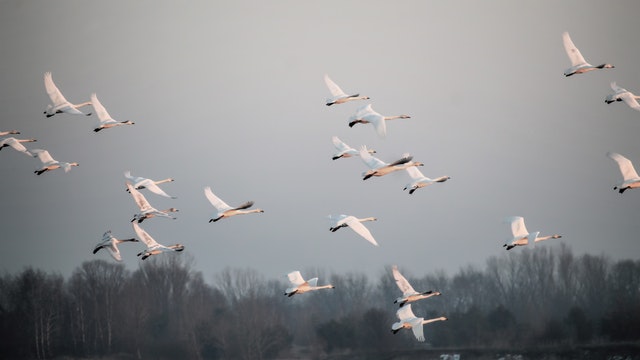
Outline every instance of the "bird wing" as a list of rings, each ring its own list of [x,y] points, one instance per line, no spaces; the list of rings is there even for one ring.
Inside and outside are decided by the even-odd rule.
[[[406,153],[401,156],[403,157],[389,164],[389,166],[392,166],[404,164],[410,162],[413,158],[413,156],[412,156],[407,153]]]
[[[423,324],[423,318],[417,318],[410,321],[410,322],[412,329],[412,331],[417,340],[421,342],[425,341],[424,335]]]
[[[232,209],[231,207],[219,198],[214,194],[209,186],[204,187],[204,192],[206,197],[212,205],[216,208],[218,212],[220,212]]]
[[[325,73],[324,78],[325,83],[333,97],[336,97],[347,96],[338,85],[329,78],[327,74],[326,75]]]
[[[255,203],[252,201],[248,201],[232,209],[235,210],[240,210],[250,208]]]
[[[139,226],[137,222],[132,222],[132,225],[134,230],[140,239],[147,247],[147,248],[156,247],[160,245],[143,229]]]
[[[333,136],[332,139],[333,144],[338,151],[341,152],[345,152],[353,148],[350,147],[339,139],[337,136]]]
[[[617,153],[611,152],[607,152],[607,156],[612,159],[617,163],[624,180],[626,181],[631,179],[635,179],[639,177],[630,160],[623,156]]]
[[[331,227],[334,227],[339,225],[341,221],[348,217],[347,216],[347,215],[342,214],[340,215],[329,215],[328,217],[331,224]]]
[[[305,283],[305,281],[300,272],[301,271],[294,271],[289,273],[288,272],[287,276],[289,280],[293,285],[298,286],[299,286]]]
[[[171,196],[164,192],[156,183],[149,179],[146,179],[142,181],[137,184],[142,185],[145,187],[145,188],[154,193],[165,197],[171,198]]]
[[[617,85],[618,84],[614,81],[610,83],[610,85],[611,89],[616,93],[620,93],[626,91],[628,91],[627,90]]]
[[[626,91],[621,94],[620,93],[620,98],[630,107],[635,110],[640,111],[640,105],[636,99],[633,94],[628,91]]]
[[[8,145],[12,147],[14,149],[21,152],[28,153],[29,153],[24,145],[16,139],[12,137],[10,137],[3,140],[3,143]]]
[[[347,225],[354,231],[361,236],[374,245],[379,246],[378,244],[368,229],[356,218],[352,216],[347,216],[344,220]]]
[[[146,199],[143,194],[133,187],[130,182],[127,182],[127,187],[133,198],[136,203],[141,211],[145,211],[153,208],[151,206],[149,203]]]
[[[106,247],[109,253],[114,259],[118,261],[122,261],[121,255],[119,249],[116,244],[115,242],[112,242],[107,246]]]
[[[515,217],[510,217],[506,220],[510,222],[510,224],[513,237],[524,237],[528,235],[529,233],[526,228],[524,221],[524,218],[520,216],[513,216]]]
[[[586,63],[584,58],[578,49],[574,44],[571,39],[568,32],[564,32],[562,36],[563,36],[563,42],[565,50],[571,62],[572,66],[574,66]]]
[[[404,306],[399,308],[396,312],[396,316],[397,316],[399,320],[403,321],[412,319],[416,317],[411,308],[411,304],[408,304]]]
[[[98,117],[100,122],[104,122],[112,119],[108,112],[107,112],[105,108],[100,102],[97,97],[96,93],[92,93],[91,96],[91,102],[94,109]]]
[[[35,153],[37,153],[36,154],[40,161],[44,164],[55,162],[55,161],[51,156],[47,150],[37,149],[35,149],[31,151]]]
[[[318,278],[316,277],[311,279],[310,279],[305,282],[311,287],[315,287],[317,286]]]
[[[53,103],[54,107],[68,102],[57,87],[53,81],[51,72],[46,72],[44,76],[44,82],[47,93]]]
[[[417,167],[413,166],[409,167],[408,167],[405,169],[406,171],[413,180],[419,180],[424,179],[426,178]]]
[[[406,279],[399,271],[397,266],[393,264],[392,270],[393,276],[399,289],[403,292],[403,295],[408,295],[416,293],[414,289]]]
[[[370,169],[374,170],[382,167],[387,165],[387,164],[375,157],[371,155],[366,147],[367,146],[362,146],[359,152],[362,160]]]

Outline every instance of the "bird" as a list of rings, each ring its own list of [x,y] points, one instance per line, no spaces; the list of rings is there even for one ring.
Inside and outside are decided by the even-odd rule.
[[[62,94],[53,81],[51,72],[46,72],[44,76],[45,89],[51,101],[44,112],[47,117],[51,117],[56,114],[63,113],[78,115],[83,115],[90,116],[92,113],[85,114],[77,109],[91,104],[91,100],[77,104],[73,104],[66,100],[66,99]]]
[[[357,109],[355,115],[351,116],[348,123],[349,127],[353,127],[354,125],[359,123],[363,124],[367,124],[369,123],[373,125],[379,137],[384,138],[386,135],[386,121],[390,120],[399,119],[407,119],[411,117],[405,114],[392,116],[384,116],[377,112],[373,110],[371,104],[367,104]]]
[[[14,130],[11,130],[7,131],[0,131],[0,136],[11,135],[16,134],[20,134],[20,131]]]
[[[416,167],[412,166],[405,169],[413,181],[407,184],[403,189],[403,191],[409,189],[409,194],[413,194],[417,189],[436,183],[445,182],[451,178],[448,176],[441,176],[437,178],[433,179],[427,177],[423,175],[421,171]]]
[[[327,74],[324,74],[324,80],[326,85],[331,93],[331,97],[326,99],[326,105],[330,106],[334,104],[341,104],[349,101],[360,100],[364,100],[371,99],[367,96],[360,96],[360,94],[347,95],[336,83],[331,80]]]
[[[333,136],[332,139],[333,144],[338,151],[338,152],[333,155],[332,160],[336,160],[342,158],[347,158],[357,156],[359,156],[359,151],[349,146],[338,138],[337,136]],[[367,149],[370,154],[376,153],[376,151],[372,149]]]
[[[93,254],[96,254],[99,250],[103,249],[107,249],[109,253],[114,259],[118,261],[122,261],[121,255],[117,245],[124,242],[138,242],[139,240],[135,238],[123,239],[118,239],[113,236],[110,229],[103,234],[102,241],[96,245],[93,251]]]
[[[621,194],[628,189],[631,189],[640,187],[640,178],[637,173],[631,161],[625,157],[617,153],[613,152],[607,152],[607,156],[616,162],[623,177],[623,181],[613,187],[614,190],[618,190]]]
[[[61,168],[65,171],[65,173],[70,171],[72,166],[79,166],[78,162],[61,162],[53,159],[47,150],[39,149],[33,149],[32,151],[39,159],[43,165],[40,169],[34,171],[37,175],[41,175],[45,172],[50,171]]]
[[[157,243],[145,230],[140,227],[137,223],[133,222],[132,225],[134,230],[140,239],[147,247],[146,249],[136,255],[144,260],[151,256],[160,254],[164,252],[180,252],[184,250],[184,245],[180,244],[176,244],[167,246]]]
[[[629,91],[621,87],[617,86],[616,81],[610,83],[611,89],[615,92],[611,94],[608,94],[605,100],[606,104],[610,104],[617,101],[623,101],[630,107],[635,110],[640,111],[640,105],[636,99],[640,99],[640,96],[635,95]]]
[[[292,286],[285,290],[284,295],[290,297],[297,294],[302,294],[310,291],[314,291],[324,289],[333,289],[336,287],[330,284],[321,286],[317,286],[318,277],[314,278],[305,281],[304,279],[299,271],[294,271],[287,274],[287,276]]]
[[[396,316],[398,317],[399,321],[393,324],[392,323],[391,332],[395,335],[400,329],[404,328],[408,329],[411,328],[416,339],[421,342],[425,341],[423,325],[426,324],[438,321],[445,321],[449,319],[446,317],[439,317],[426,320],[423,318],[416,317],[411,308],[411,304],[406,305],[408,306],[400,307],[396,312]]]
[[[391,163],[386,163],[371,155],[365,145],[360,148],[360,156],[362,160],[370,169],[363,173],[363,180],[366,180],[373,176],[380,177],[388,174],[392,172],[402,170],[414,166],[423,166],[424,164],[420,162],[412,162],[413,157],[406,153],[402,155],[402,158]]]
[[[530,243],[533,245],[534,243],[551,239],[557,239],[563,237],[557,234],[539,237],[540,232],[538,231],[529,233],[525,226],[524,218],[520,216],[511,216],[504,220],[510,224],[512,236],[503,246],[507,251],[517,246],[524,246]]]
[[[105,108],[98,99],[96,94],[92,92],[91,97],[91,103],[98,118],[98,122],[96,126],[93,131],[98,132],[104,129],[110,128],[123,125],[131,125],[136,124],[130,120],[122,121],[117,121],[112,118],[109,114]]]
[[[204,192],[206,197],[212,205],[216,208],[217,212],[215,216],[208,221],[211,222],[215,222],[221,219],[237,215],[247,214],[252,213],[263,213],[265,210],[259,209],[243,210],[250,208],[255,203],[252,201],[248,201],[242,204],[237,207],[233,208],[227,204],[219,198],[214,194],[209,186],[204,187]]]
[[[139,208],[141,212],[135,213],[131,222],[137,221],[137,223],[141,223],[146,219],[156,217],[161,217],[173,219],[175,220],[176,218],[168,214],[171,212],[178,212],[179,210],[173,207],[163,210],[158,210],[151,206],[142,193],[141,193],[133,187],[131,183],[127,181],[126,184],[128,189]]]
[[[368,221],[375,221],[378,219],[374,217],[358,218],[354,216],[341,214],[337,216],[329,215],[329,219],[331,223],[329,231],[334,232],[343,227],[348,227],[374,245],[379,246],[378,244],[370,232],[362,223]]]
[[[399,307],[402,307],[406,304],[431,297],[441,295],[440,292],[431,290],[422,292],[418,292],[414,290],[414,289],[406,279],[399,271],[397,265],[392,265],[392,273],[397,285],[403,294],[402,296],[397,298],[394,302],[399,304]]]
[[[565,32],[562,34],[564,47],[567,54],[571,62],[571,67],[570,67],[564,71],[565,77],[571,76],[575,74],[579,74],[587,72],[598,69],[610,68],[614,68],[616,66],[606,63],[595,66],[588,63],[584,58],[578,49],[572,41],[568,32]]]
[[[136,177],[132,176],[130,171],[125,171],[124,176],[131,182],[133,187],[137,190],[146,189],[156,194],[169,198],[175,199],[178,197],[168,195],[157,185],[168,182],[172,182],[175,180],[172,178],[168,178],[161,180],[155,181],[147,178],[141,177]],[[126,190],[129,191],[128,187]]]
[[[36,142],[36,139],[17,139],[13,137],[8,137],[0,140],[0,150],[5,147],[11,147],[17,151],[21,152],[31,157],[34,157],[34,155],[26,149],[26,147],[21,143],[28,142]]]

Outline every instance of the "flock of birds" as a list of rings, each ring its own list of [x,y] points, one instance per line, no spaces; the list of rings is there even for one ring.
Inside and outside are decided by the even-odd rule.
[[[142,242],[147,247],[136,255],[143,259],[166,252],[179,252],[185,249],[183,244],[161,245],[139,226],[144,220],[156,217],[175,219],[172,214],[180,210],[173,208],[159,210],[153,207],[140,191],[145,189],[159,196],[176,199],[160,188],[160,184],[175,181],[171,178],[156,180],[133,176],[127,170],[124,174],[126,187],[139,209],[130,222],[138,238],[118,239],[109,230],[103,234],[102,241],[95,246],[93,254],[104,248],[117,261],[123,260],[118,246],[125,242]],[[362,173],[363,180],[384,176],[397,171],[405,171],[411,180],[402,188],[412,194],[418,189],[449,180],[449,175],[429,179],[417,168],[424,163],[414,161],[412,156],[407,153],[397,160],[385,162],[375,157],[376,151],[363,146],[358,149],[354,149],[335,136],[331,139],[337,151],[333,156],[332,160],[359,157],[368,169]],[[60,114],[91,116],[79,110],[86,106],[92,106],[98,120],[93,130],[97,132],[119,126],[135,124],[131,120],[117,121],[112,118],[93,92],[90,97],[90,101],[74,104],[66,100],[53,81],[51,73],[47,72],[44,76],[45,89],[51,101],[44,112],[47,118]],[[393,302],[400,305],[396,313],[399,320],[390,327],[394,334],[403,328],[411,330],[418,341],[425,341],[423,325],[437,321],[445,321],[446,317],[427,319],[415,316],[410,303],[442,294],[432,290],[417,292],[399,271],[397,266],[393,264],[392,273],[397,285],[403,294]],[[6,146],[40,160],[42,166],[34,171],[37,175],[62,168],[66,173],[79,163],[57,161],[44,149],[28,149],[22,144],[36,141],[36,139],[19,139],[7,135],[21,134],[18,130],[0,132],[0,150]],[[526,229],[523,217],[514,216],[506,218],[511,230],[511,236],[503,246],[506,250],[551,239],[562,238],[558,234],[541,236],[539,231],[530,232]],[[348,119],[350,128],[358,124],[371,124],[379,137],[384,138],[387,133],[387,121],[398,119],[410,119],[409,115],[384,116],[374,111],[370,103],[357,108],[355,114]],[[213,193],[208,185],[204,190],[204,195],[216,211],[208,222],[214,222],[237,215],[256,213],[264,213],[263,209],[249,209],[255,204],[252,200],[234,207],[230,206]],[[378,220],[374,217],[359,218],[352,215],[329,215],[330,231],[334,232],[344,227],[348,227],[373,245],[378,247],[378,242],[363,223]],[[572,65],[563,72],[566,77],[601,69],[615,68],[610,64],[592,65],[586,62],[566,31],[562,36],[565,49]],[[640,187],[640,179],[630,160],[617,153],[610,152],[606,155],[616,162],[624,180],[613,187],[621,193],[629,189]],[[318,278],[305,280],[299,271],[292,271],[287,276],[291,286],[283,292],[287,297],[323,289],[334,289],[333,284],[318,286]],[[325,74],[324,81],[331,94],[326,102],[327,106],[342,104],[360,100],[369,100],[368,96],[357,94],[348,95]],[[614,91],[604,99],[607,104],[622,101],[635,110],[640,111],[636,95],[612,82],[610,88]]]

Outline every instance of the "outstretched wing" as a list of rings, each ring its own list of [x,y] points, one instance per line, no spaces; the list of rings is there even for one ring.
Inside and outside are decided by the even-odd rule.
[[[406,279],[399,271],[397,266],[393,264],[392,270],[393,276],[399,289],[403,292],[403,295],[407,296],[405,295],[415,294],[416,292],[414,289]]]
[[[387,164],[375,157],[371,155],[366,147],[367,146],[362,146],[359,152],[362,160],[370,169],[375,170],[387,165]]]
[[[412,166],[405,169],[406,171],[412,179],[416,181],[419,180],[424,179],[426,178],[416,166]]]
[[[50,99],[54,107],[68,102],[57,87],[53,81],[51,72],[46,72],[44,75],[44,80],[45,88]]]
[[[147,179],[139,183],[139,185],[143,185],[145,188],[154,193],[158,195],[170,198],[173,198],[162,190],[153,180]]]
[[[571,39],[568,32],[565,32],[562,34],[563,38],[563,42],[565,50],[571,62],[571,65],[574,66],[586,63],[584,58],[578,49],[574,44]]]
[[[327,74],[326,75],[325,73],[324,78],[325,83],[333,97],[338,97],[347,96],[338,85],[329,78]]]
[[[513,237],[517,238],[520,237],[526,237],[529,233],[526,228],[524,221],[524,218],[520,216],[513,216],[515,217],[510,217],[506,219],[510,224],[511,230]]]
[[[403,154],[402,158],[399,159],[389,164],[389,166],[401,165],[410,162],[413,158],[413,156],[412,156],[407,153]]]
[[[139,226],[137,222],[132,222],[132,225],[134,230],[142,242],[149,248],[156,247],[160,245],[143,229]]]
[[[233,209],[231,207],[219,198],[214,194],[209,186],[204,187],[204,192],[206,197],[212,205],[216,208],[218,212],[220,212]]]
[[[252,201],[248,201],[234,208],[234,210],[240,210],[250,208],[255,203]]]
[[[55,161],[51,156],[47,150],[37,149],[35,149],[31,151],[36,154],[39,160],[44,164],[50,163]]]
[[[400,321],[404,321],[416,318],[415,314],[412,311],[411,304],[404,305],[406,306],[401,307],[396,311],[396,315]]]
[[[425,341],[423,326],[423,319],[421,318],[416,318],[409,323],[411,323],[412,331],[414,335],[418,341],[423,342]]]
[[[352,216],[348,216],[345,220],[345,222],[351,229],[371,243],[376,246],[380,246],[378,244],[368,229],[356,218]]]
[[[639,177],[630,160],[623,156],[617,153],[611,152],[607,152],[607,156],[612,159],[617,163],[624,180],[626,181],[631,179],[635,179]]]
[[[98,117],[100,122],[104,122],[112,119],[108,112],[107,112],[105,108],[100,102],[97,97],[95,93],[91,93],[91,102],[94,109]]]
[[[298,286],[299,286],[306,282],[305,281],[300,272],[301,271],[295,271],[288,273],[287,276],[289,280],[293,285]]]
[[[621,99],[630,107],[635,110],[640,111],[640,105],[636,99],[633,94],[628,91],[624,91],[620,96]]]
[[[132,186],[130,182],[127,182],[127,187],[133,198],[136,203],[141,211],[143,211],[143,212],[152,208],[151,206],[144,196],[136,189]]]
[[[22,152],[30,156],[33,156],[26,148],[23,144],[16,139],[12,137],[11,137],[4,139],[3,143],[10,146],[17,151]]]
[[[352,148],[340,140],[337,136],[333,136],[332,139],[333,144],[338,151],[342,153],[352,149]]]

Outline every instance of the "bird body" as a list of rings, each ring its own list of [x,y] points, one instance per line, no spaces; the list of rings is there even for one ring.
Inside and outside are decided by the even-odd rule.
[[[349,127],[353,127],[354,125],[359,123],[364,124],[372,124],[376,130],[377,134],[382,138],[386,136],[386,121],[390,120],[399,119],[407,119],[411,117],[405,114],[392,116],[384,116],[377,112],[373,110],[371,104],[367,104],[357,109],[356,114],[349,118]]]
[[[144,260],[151,256],[160,254],[166,252],[179,252],[184,250],[184,246],[181,244],[177,244],[166,246],[158,243],[143,229],[134,221],[132,224],[134,230],[140,239],[147,247],[146,249],[136,255],[140,256],[142,260]]]
[[[378,220],[374,217],[360,218],[353,216],[341,214],[337,216],[329,215],[329,219],[331,223],[330,231],[334,232],[343,227],[348,227],[374,245],[379,246],[377,242],[370,232],[362,223],[368,221],[374,221]]]
[[[622,193],[628,189],[631,189],[640,187],[640,177],[637,173],[631,161],[625,157],[617,153],[612,152],[608,152],[607,156],[616,162],[623,177],[623,181],[615,185],[612,189],[620,191],[618,193]]]
[[[437,291],[432,291],[418,292],[414,289],[403,275],[399,271],[397,266],[393,264],[392,269],[392,273],[397,285],[402,292],[402,296],[397,298],[394,302],[399,304],[399,307],[402,307],[406,304],[431,297],[441,295],[441,293]]]
[[[422,188],[435,183],[439,183],[444,182],[451,178],[448,176],[443,176],[433,179],[427,177],[423,175],[421,171],[415,166],[412,166],[405,169],[406,171],[413,180],[405,186],[403,190],[410,189],[408,194],[413,194],[417,189]]]
[[[391,163],[386,163],[371,155],[365,145],[360,150],[360,156],[362,160],[370,169],[363,173],[363,180],[366,180],[373,176],[380,177],[388,174],[392,172],[402,170],[414,166],[423,166],[423,163],[419,162],[412,162],[413,157],[407,153],[403,154],[402,158]]]
[[[171,196],[164,192],[158,185],[164,183],[168,182],[172,182],[175,180],[172,178],[168,178],[161,180],[155,181],[148,178],[132,176],[130,171],[125,171],[124,174],[125,178],[129,180],[132,183],[132,187],[136,189],[136,190],[147,189],[155,194],[169,198],[175,199],[175,196]]]
[[[630,107],[635,110],[640,111],[640,105],[636,99],[640,99],[640,96],[635,95],[626,89],[618,86],[615,81],[610,83],[611,88],[615,93],[608,94],[605,100],[606,104],[610,104],[617,101],[623,101]]]
[[[34,171],[38,176],[45,172],[50,171],[61,168],[65,171],[65,173],[70,171],[72,166],[79,166],[78,162],[61,162],[53,159],[47,150],[35,149],[31,151],[36,154],[36,155],[42,163],[42,167],[39,169]]]
[[[133,216],[132,222],[136,221],[136,222],[140,223],[147,219],[155,217],[161,217],[173,219],[175,220],[176,218],[168,214],[171,212],[178,212],[179,210],[172,207],[168,209],[162,210],[158,210],[150,205],[142,193],[135,189],[130,182],[126,183],[128,189],[137,205],[140,211]]]
[[[533,243],[552,239],[557,239],[563,237],[557,234],[539,237],[540,231],[533,232],[529,232],[526,228],[523,217],[519,216],[513,216],[505,219],[510,225],[512,237],[506,241],[503,247],[506,247],[506,251],[518,246],[524,246],[528,244],[535,244]]]
[[[28,142],[36,142],[36,139],[17,139],[13,137],[8,137],[0,140],[0,150],[5,147],[11,147],[17,151],[25,154],[31,157],[35,156],[25,148],[26,147],[21,143]]]
[[[326,105],[329,106],[336,104],[340,104],[356,100],[365,100],[370,98],[367,96],[361,96],[358,94],[348,95],[334,82],[325,73],[324,80],[326,85],[331,93],[331,97],[327,98]]]
[[[43,113],[48,117],[53,117],[55,114],[64,113],[76,115],[84,115],[88,116],[92,113],[85,114],[77,109],[91,104],[91,101],[87,101],[79,104],[73,104],[66,100],[66,99],[62,94],[53,81],[51,72],[45,72],[44,79],[45,88],[51,102]]]
[[[333,136],[332,141],[334,145],[338,152],[333,155],[332,160],[336,160],[340,158],[347,158],[356,156],[360,156],[359,151],[349,146],[338,138],[337,136]],[[371,154],[376,153],[376,151],[371,149],[366,150]]]
[[[130,120],[122,121],[117,121],[112,118],[109,114],[105,108],[98,99],[96,94],[94,92],[91,96],[91,103],[98,118],[98,122],[95,128],[94,127],[94,132],[99,132],[101,130],[123,125],[131,125],[136,124]]]
[[[138,242],[138,239],[133,238],[127,239],[118,239],[113,236],[110,229],[103,234],[102,241],[96,245],[93,251],[93,254],[96,254],[99,250],[103,249],[107,249],[109,253],[114,259],[118,261],[122,261],[121,255],[118,246],[118,244],[125,242]]]
[[[566,77],[591,71],[599,69],[610,68],[614,68],[614,66],[610,64],[602,64],[595,66],[588,63],[574,44],[571,39],[568,32],[564,32],[562,35],[563,39],[563,44],[566,52],[571,62],[571,67],[565,70],[564,74]]]
[[[257,209],[245,210],[253,206],[254,202],[252,201],[248,201],[244,203],[239,206],[234,208],[230,206],[223,201],[214,194],[209,186],[206,186],[204,189],[205,196],[214,207],[217,211],[216,215],[208,221],[211,222],[215,222],[221,219],[237,215],[247,214],[252,213],[261,213],[265,211],[261,209]]]
[[[332,289],[336,287],[330,284],[321,286],[317,286],[318,277],[314,278],[305,281],[301,275],[300,271],[294,271],[287,274],[287,276],[292,286],[285,290],[284,295],[290,297],[297,294],[302,294],[310,291],[314,291],[324,289]]]
[[[441,317],[429,319],[425,320],[424,318],[418,317],[413,313],[411,308],[411,304],[399,308],[396,312],[396,316],[398,317],[399,321],[393,324],[390,330],[395,334],[401,329],[411,329],[414,335],[418,341],[423,342],[425,341],[423,325],[426,324],[438,321],[444,321],[449,320],[445,317]]]

